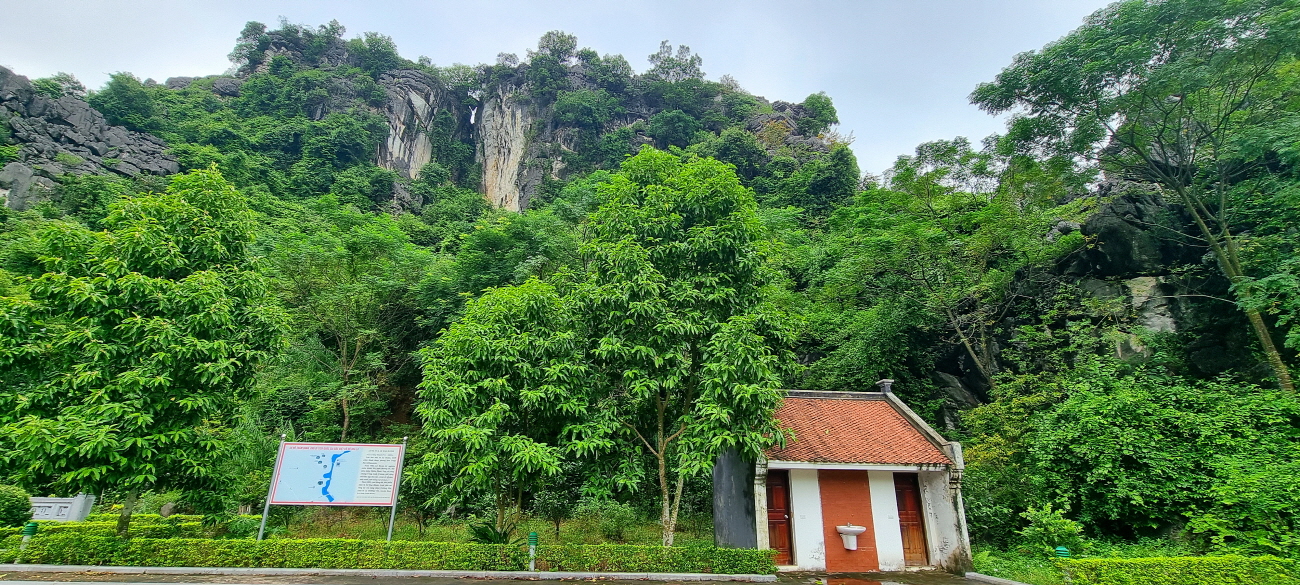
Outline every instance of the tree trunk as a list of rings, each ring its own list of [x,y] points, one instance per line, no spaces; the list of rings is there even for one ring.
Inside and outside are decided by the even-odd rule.
[[[1222,234],[1217,234],[1212,231],[1198,207],[1197,202],[1185,188],[1178,187],[1176,191],[1209,244],[1218,261],[1223,272],[1234,285],[1241,282],[1245,275],[1236,254],[1236,240],[1226,226],[1222,225]],[[1263,351],[1277,379],[1280,389],[1290,394],[1295,394],[1294,383],[1284,362],[1272,339],[1267,327],[1257,309],[1243,308],[1261,345]],[[1239,299],[1249,301],[1249,293],[1233,292]]]
[[[496,502],[496,520],[495,524],[498,531],[504,530],[505,525],[506,509],[508,505],[507,494],[506,488],[501,488],[497,495]]]
[[[1255,309],[1247,309],[1246,313],[1259,340],[1266,356],[1278,380],[1279,387],[1284,391],[1291,394],[1295,393],[1294,383],[1282,358],[1272,339],[1260,313]]]
[[[673,528],[671,520],[671,500],[667,475],[665,458],[661,453],[658,457],[658,476],[661,494],[661,522],[662,532],[661,534],[663,546],[671,546],[673,539]]]
[[[129,490],[123,505],[123,509],[117,521],[116,532],[119,537],[124,538],[128,537],[132,513],[134,508],[137,503],[139,494],[139,489],[134,487]]]
[[[346,442],[350,421],[350,415],[348,401],[346,394],[345,393],[341,400],[342,404],[343,417],[341,437],[340,442]]]
[[[995,388],[995,383],[989,366],[985,364],[984,360],[978,355],[969,338],[961,327],[953,311],[949,310],[947,312],[951,326],[957,334],[960,341],[972,359],[977,370],[985,379],[991,388]]]

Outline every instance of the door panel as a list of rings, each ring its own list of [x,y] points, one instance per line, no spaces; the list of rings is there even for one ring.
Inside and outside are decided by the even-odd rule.
[[[769,544],[770,548],[777,551],[775,561],[777,565],[793,565],[792,544],[790,514],[789,472],[785,470],[769,470],[767,477],[767,499]]]
[[[913,473],[893,473],[897,499],[898,515],[903,543],[905,565],[910,566],[928,566],[928,548],[926,540],[922,513],[918,474]]]

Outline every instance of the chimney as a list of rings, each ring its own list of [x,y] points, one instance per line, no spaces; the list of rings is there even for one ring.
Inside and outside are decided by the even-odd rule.
[[[892,385],[894,381],[893,379],[882,379],[876,383],[882,393],[892,393]]]

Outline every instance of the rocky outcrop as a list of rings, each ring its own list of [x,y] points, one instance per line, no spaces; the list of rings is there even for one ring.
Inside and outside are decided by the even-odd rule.
[[[1069,275],[1109,278],[1125,278],[1168,274],[1173,267],[1201,262],[1207,249],[1179,234],[1193,234],[1195,228],[1179,208],[1167,204],[1157,192],[1127,183],[1103,183],[1099,189],[1099,196],[1109,199],[1082,226],[1083,234],[1088,237],[1092,245],[1075,256],[1065,271]]]
[[[523,187],[524,163],[529,153],[529,134],[535,121],[528,104],[522,103],[515,92],[502,87],[484,103],[482,115],[478,130],[478,156],[483,168],[482,190],[488,201],[497,208],[519,211],[526,207],[527,201]]]
[[[386,141],[380,145],[377,161],[378,166],[397,172],[408,179],[416,179],[420,169],[434,157],[433,140],[431,134],[435,119],[441,113],[450,111],[459,122],[460,115],[457,109],[457,102],[441,83],[424,72],[416,70],[399,70],[382,75],[378,81],[388,95],[383,109],[389,124],[389,132]],[[460,128],[460,123],[453,135],[465,135],[469,130]]]
[[[0,202],[11,209],[23,210],[46,197],[55,184],[54,179],[65,174],[114,174],[131,177],[143,174],[171,174],[180,171],[176,160],[165,153],[166,145],[156,137],[108,124],[101,114],[84,101],[70,96],[52,99],[35,92],[26,78],[0,66],[0,124],[7,125],[12,140],[19,146],[17,160],[9,162],[0,173]]]

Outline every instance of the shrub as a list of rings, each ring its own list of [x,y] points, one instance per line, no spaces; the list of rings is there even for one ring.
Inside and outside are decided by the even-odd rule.
[[[1076,585],[1287,585],[1300,584],[1296,561],[1267,556],[1258,557],[1222,556],[1218,557],[1178,557],[1131,559],[1092,559],[1066,560],[1059,563],[1067,582]]]
[[[393,542],[338,539],[280,539],[264,540],[162,539],[136,538],[125,540],[112,537],[51,534],[33,539],[21,558],[28,563],[140,566],[305,568],[377,568],[423,570],[523,570],[528,564],[527,548],[521,546],[459,543]],[[543,545],[538,547],[538,569],[557,571],[670,572],[775,574],[773,551],[746,549],[718,549],[711,547],[670,547],[615,545]],[[13,552],[0,550],[0,562],[13,559]]]
[[[140,523],[134,522],[134,514],[130,533],[132,537],[155,538],[203,538],[210,535],[201,522],[172,522]],[[116,521],[111,522],[75,522],[61,523],[42,526],[41,533],[46,534],[89,536],[116,536]]]
[[[7,163],[18,159],[20,147],[17,145],[10,145],[8,146],[0,145],[0,167]]]
[[[20,488],[12,486],[0,485],[0,527],[6,527],[21,526],[32,518],[32,511],[30,497],[28,493]]]
[[[72,167],[79,166],[85,160],[76,155],[65,152],[60,152],[55,155],[54,160],[66,166]]]
[[[637,522],[637,515],[631,505],[610,500],[600,499],[583,499],[574,514],[585,521],[594,525],[606,539],[621,542],[625,540],[626,529]]]
[[[1031,507],[1019,515],[1030,522],[1029,526],[1018,532],[1025,545],[1037,551],[1041,551],[1050,556],[1057,546],[1063,546],[1077,553],[1082,547],[1082,525],[1063,516],[1065,510],[1053,510],[1049,503],[1040,508]]]

